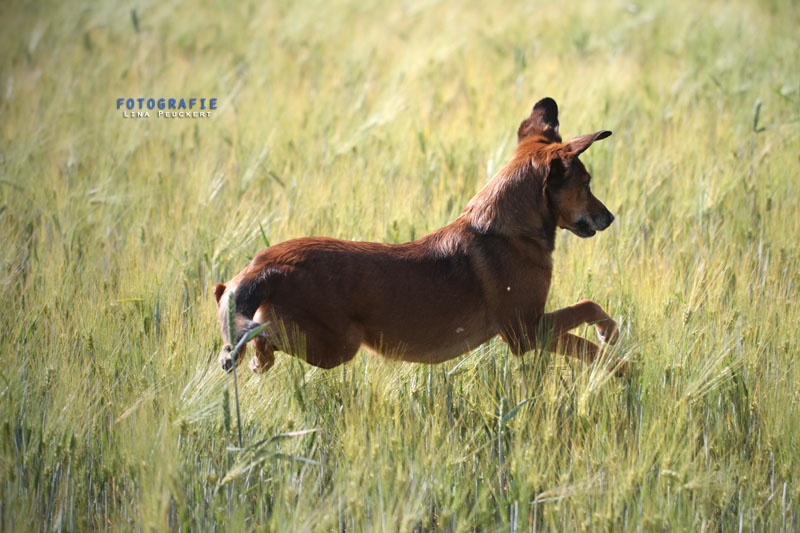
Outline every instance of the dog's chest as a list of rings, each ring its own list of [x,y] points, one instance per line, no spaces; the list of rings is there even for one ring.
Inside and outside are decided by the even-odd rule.
[[[549,256],[544,256],[540,254],[525,253],[527,250],[513,250],[518,253],[508,255],[502,263],[498,264],[486,281],[488,297],[492,306],[498,315],[507,318],[512,315],[523,316],[531,315],[535,316],[543,312],[551,282],[552,268]]]

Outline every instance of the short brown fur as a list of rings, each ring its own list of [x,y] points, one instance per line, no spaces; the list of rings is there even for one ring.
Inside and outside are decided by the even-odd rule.
[[[500,334],[515,354],[522,354],[539,343],[566,354],[594,361],[600,351],[596,344],[567,332],[582,323],[594,324],[603,342],[615,342],[619,334],[616,322],[597,304],[587,299],[554,312],[544,313],[552,272],[552,255],[557,227],[568,229],[584,238],[608,227],[614,217],[589,191],[589,175],[577,155],[612,132],[602,131],[562,143],[558,130],[557,105],[547,97],[538,102],[518,130],[518,146],[511,159],[470,202],[454,222],[410,243],[393,245],[312,237],[290,240],[261,251],[243,271],[226,283],[214,287],[225,344],[219,358],[224,369],[232,370],[231,341],[227,329],[227,308],[232,292],[236,299],[236,339],[261,323],[270,324],[255,340],[256,354],[249,363],[252,370],[262,372],[273,366],[275,349],[287,352],[321,368],[332,368],[351,360],[362,345],[389,357],[413,362],[436,363],[456,357]],[[619,362],[618,372],[624,372],[624,362]]]

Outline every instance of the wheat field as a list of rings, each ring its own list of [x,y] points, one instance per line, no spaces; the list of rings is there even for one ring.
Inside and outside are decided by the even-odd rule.
[[[800,180],[800,9],[794,0],[530,2],[374,1],[111,3],[11,1],[0,8],[0,286],[4,295],[0,309],[0,531],[61,530],[493,531],[602,530],[800,530],[800,304]],[[637,362],[629,377],[617,380],[606,367],[539,352],[516,359],[497,338],[458,360],[432,366],[384,361],[365,352],[336,370],[321,371],[283,353],[264,377],[241,368],[237,379],[244,448],[238,446],[233,380],[215,361],[220,344],[212,286],[238,272],[264,245],[306,235],[389,242],[410,241],[451,221],[515,150],[517,125],[544,95],[557,99],[564,138],[608,128],[615,134],[581,156],[594,176],[593,190],[618,218],[608,230],[586,241],[559,230],[548,310],[593,298],[621,323],[622,338],[611,354]],[[218,98],[215,111],[205,118],[125,118],[117,100],[139,98]],[[595,339],[588,326],[577,333]]]

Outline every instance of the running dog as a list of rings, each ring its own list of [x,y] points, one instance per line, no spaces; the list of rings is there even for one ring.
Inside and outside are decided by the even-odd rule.
[[[609,227],[615,217],[590,191],[591,176],[578,157],[596,141],[612,135],[606,129],[562,142],[559,132],[558,107],[553,98],[540,99],[518,129],[518,145],[510,161],[481,189],[454,222],[408,244],[387,244],[309,237],[290,240],[262,250],[242,272],[214,289],[224,344],[218,359],[224,371],[231,371],[234,365],[233,348],[239,338],[263,324],[268,324],[253,340],[256,352],[248,365],[256,373],[266,372],[273,364],[276,349],[297,356],[314,366],[329,369],[350,361],[362,345],[391,359],[424,363],[439,363],[459,356],[499,334],[514,354],[520,355],[538,346],[591,361],[601,352],[597,345],[568,331],[584,323],[593,324],[602,342],[613,343],[618,339],[618,324],[596,303],[588,299],[546,314],[544,309],[551,281],[556,228],[564,228],[585,239]],[[235,301],[235,333],[227,330],[230,301]],[[617,362],[617,374],[625,373],[625,361]]]

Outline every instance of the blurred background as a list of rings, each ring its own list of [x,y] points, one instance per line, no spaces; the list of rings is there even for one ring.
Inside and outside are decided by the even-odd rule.
[[[160,3],[6,2],[0,10],[0,285],[3,289],[0,383],[0,523],[3,529],[219,529],[430,530],[798,528],[798,366],[798,164],[800,160],[800,10],[794,0],[703,2],[442,2],[188,2]],[[611,229],[588,241],[559,231],[549,309],[591,297],[622,323],[623,339],[612,355],[638,361],[632,377],[617,381],[604,368],[543,353],[515,359],[496,339],[461,359],[435,366],[388,363],[363,353],[347,366],[324,372],[282,354],[266,376],[239,375],[245,450],[238,450],[231,378],[219,371],[215,356],[220,344],[211,287],[238,272],[263,246],[306,234],[397,243],[411,240],[452,221],[481,186],[503,166],[515,149],[517,128],[538,98],[556,98],[564,139],[607,128],[615,133],[581,157],[594,175],[593,190],[617,217]],[[218,98],[211,118],[124,118],[117,98]]]

